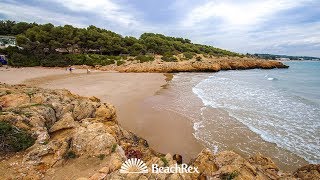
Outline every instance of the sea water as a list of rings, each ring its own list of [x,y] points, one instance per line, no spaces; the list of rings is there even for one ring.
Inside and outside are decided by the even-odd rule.
[[[267,142],[275,143],[277,147],[287,150],[303,158],[310,163],[320,163],[320,62],[284,62],[291,67],[287,69],[259,70],[261,69],[237,71],[221,71],[217,73],[194,75],[178,75],[176,79],[189,79],[188,82],[193,81],[197,83],[192,84],[192,90],[201,100],[205,108],[217,108],[226,111],[229,115],[248,128]],[[208,140],[216,143],[213,138],[204,137],[211,134],[212,128],[205,128],[206,124],[213,120],[213,117],[201,118],[195,119],[195,132],[200,140]],[[218,142],[216,147],[219,148]]]

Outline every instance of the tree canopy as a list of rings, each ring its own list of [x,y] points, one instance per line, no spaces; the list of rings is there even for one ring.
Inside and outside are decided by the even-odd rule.
[[[138,38],[127,36],[125,37],[109,30],[99,28],[92,25],[86,28],[78,28],[70,25],[58,26],[49,23],[47,24],[41,24],[10,21],[2,21],[0,23],[0,35],[11,35],[16,36],[17,45],[23,48],[23,51],[19,52],[21,54],[33,56],[44,56],[50,54],[64,53],[65,54],[88,54],[113,55],[117,56],[123,54],[134,56],[149,54],[157,54],[161,55],[185,53],[207,54],[217,56],[240,56],[240,54],[210,46],[197,44],[193,43],[188,39],[166,36],[161,34],[149,33],[144,33]]]

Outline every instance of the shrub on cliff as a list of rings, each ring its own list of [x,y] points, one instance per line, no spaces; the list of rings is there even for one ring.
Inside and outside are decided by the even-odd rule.
[[[194,57],[195,53],[190,52],[187,52],[183,53],[183,54],[186,59],[192,59]]]
[[[3,152],[16,152],[24,150],[33,145],[35,141],[35,139],[29,134],[23,130],[19,129],[16,127],[11,125],[11,124],[4,122],[0,122],[0,151]]]
[[[77,157],[77,156],[74,151],[69,151],[67,152],[63,155],[64,159],[73,159]]]
[[[140,61],[140,63],[152,61],[154,60],[154,57],[152,56],[144,55],[140,55],[135,58],[135,59]]]
[[[116,62],[117,66],[119,66],[125,63],[125,61],[119,60],[117,61]]]
[[[197,56],[196,59],[196,61],[201,61],[203,59],[199,56]]]
[[[176,62],[179,60],[177,58],[171,55],[165,55],[161,58],[163,61],[170,62]]]

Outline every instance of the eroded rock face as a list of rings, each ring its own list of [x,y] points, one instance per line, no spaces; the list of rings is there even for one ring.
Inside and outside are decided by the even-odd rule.
[[[207,58],[202,55],[202,59],[198,62],[195,58],[187,61],[180,60],[179,62],[164,62],[157,60],[152,62],[138,63],[130,63],[119,66],[113,66],[111,65],[107,66],[99,67],[99,70],[115,70],[121,72],[159,72],[163,73],[178,72],[216,72],[222,70],[238,70],[259,68],[262,69],[285,68],[289,67],[280,62],[258,59],[243,57],[245,58],[233,57],[215,57]],[[161,59],[161,57],[156,57],[156,59]]]
[[[316,164],[309,164],[311,165],[307,165],[298,169],[298,170],[294,172],[294,177],[296,178],[312,180],[316,180],[320,179],[320,166],[319,164],[315,165]]]
[[[213,176],[213,172],[214,174],[218,169],[218,168],[214,161],[215,159],[214,155],[212,153],[209,149],[204,149],[197,157],[192,164],[194,166],[199,168],[200,173],[198,174],[194,174],[193,177],[196,178],[197,176],[201,176],[205,177],[209,176]]]
[[[49,130],[50,134],[51,133],[61,130],[65,129],[74,128],[80,125],[76,122],[74,120],[71,113],[65,113],[63,117],[52,126]]]
[[[111,148],[116,142],[115,138],[110,134],[107,131],[105,126],[101,123],[91,123],[93,124],[88,124],[86,127],[82,126],[76,129],[72,139],[72,145],[71,149],[77,154],[80,154],[89,153],[92,155],[106,154],[110,154],[111,152]]]
[[[95,117],[101,119],[101,122],[110,121],[115,121],[116,119],[116,111],[114,106],[110,104],[105,103],[99,107],[95,112]]]
[[[0,98],[0,106],[3,108],[11,108],[19,106],[26,104],[30,102],[30,99],[28,95],[26,94],[8,94],[1,97]]]
[[[319,165],[310,165],[300,168],[293,174],[281,172],[274,162],[269,158],[259,155],[254,156],[247,160],[234,152],[226,151],[215,154],[205,148],[189,165],[198,168],[199,173],[191,173],[159,174],[151,173],[151,164],[157,164],[161,167],[172,167],[181,162],[183,157],[178,155],[162,154],[151,149],[146,140],[124,129],[117,123],[115,107],[109,104],[102,103],[96,98],[88,98],[77,96],[65,90],[48,90],[23,86],[13,86],[0,84],[0,90],[6,90],[0,94],[0,103],[2,107],[0,117],[0,121],[4,121],[29,133],[36,139],[35,143],[25,151],[8,155],[2,155],[0,164],[6,167],[6,173],[0,173],[0,179],[49,179],[54,178],[49,174],[56,176],[55,172],[65,172],[58,175],[65,179],[64,173],[68,173],[75,179],[79,178],[86,179],[167,179],[185,179],[189,180],[198,179],[319,179]],[[144,174],[120,174],[120,168],[125,159],[134,157],[141,158],[147,165],[150,173]],[[94,166],[90,172],[81,176],[72,173],[72,168],[78,168],[83,162],[90,163]],[[221,66],[233,68],[234,64],[221,64],[211,65],[217,68]],[[188,68],[204,68],[202,64],[196,64]],[[94,158],[97,160],[92,162],[85,161],[89,158]],[[70,168],[65,171],[65,167]]]
[[[80,101],[82,102],[78,102],[75,106],[73,111],[73,115],[75,120],[80,121],[82,119],[88,118],[92,117],[95,111],[95,107],[93,103],[90,101]]]

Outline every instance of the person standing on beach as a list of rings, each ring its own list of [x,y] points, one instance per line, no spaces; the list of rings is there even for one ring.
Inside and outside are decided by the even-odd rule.
[[[70,64],[69,67],[68,66],[67,71],[68,69],[71,74],[73,69],[71,65]]]

